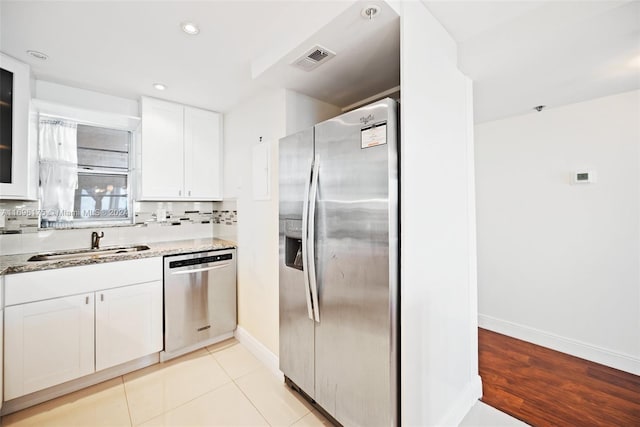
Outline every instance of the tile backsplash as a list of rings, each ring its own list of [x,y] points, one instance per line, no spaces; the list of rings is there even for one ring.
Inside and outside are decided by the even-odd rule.
[[[135,220],[136,224],[148,224],[157,223],[163,225],[177,225],[185,223],[200,224],[212,224],[214,236],[224,238],[235,240],[237,235],[236,231],[238,214],[237,215],[236,200],[227,200],[220,202],[136,202],[136,214]]]
[[[213,215],[213,220],[214,224],[234,225],[237,224],[237,210],[214,210]]]
[[[104,246],[164,241],[215,237],[236,240],[237,213],[235,200],[216,202],[134,202],[135,224],[131,225],[60,229],[39,229],[38,201],[22,201],[0,200],[0,255],[86,248],[90,243],[90,232],[96,230],[105,230]]]
[[[0,200],[0,234],[35,233],[38,231],[39,221],[39,203],[36,201],[26,201]]]
[[[164,223],[175,225],[185,222],[191,223],[212,224],[214,219],[214,210],[213,206],[215,202],[135,202],[135,223],[140,224],[153,222]]]
[[[235,241],[237,240],[237,226],[238,216],[236,200],[227,200],[220,202],[214,202],[213,213],[213,225],[214,235],[217,237],[229,239]]]

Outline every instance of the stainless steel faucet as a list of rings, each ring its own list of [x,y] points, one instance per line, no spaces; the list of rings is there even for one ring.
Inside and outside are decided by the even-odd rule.
[[[100,239],[104,237],[104,232],[101,232],[100,235],[96,232],[94,230],[91,235],[91,249],[99,249],[100,241]]]

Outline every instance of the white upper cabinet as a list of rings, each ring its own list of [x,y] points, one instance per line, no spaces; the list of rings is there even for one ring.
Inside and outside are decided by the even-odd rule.
[[[4,54],[0,53],[1,93],[2,97],[1,101],[3,106],[0,128],[0,199],[29,199],[29,173],[30,169],[28,164],[30,152],[29,133],[30,73],[29,66]]]
[[[140,200],[222,200],[222,160],[221,115],[217,113],[150,98],[142,97],[142,133],[140,171]]]
[[[142,118],[141,183],[142,195],[147,198],[178,198],[182,196],[183,186],[183,174],[184,152],[183,136],[184,132],[183,118],[184,110],[181,105],[147,98],[142,99]]]
[[[185,145],[184,156],[184,163],[185,167],[184,182],[187,197],[201,199],[222,199],[222,156],[220,115],[212,112],[185,106],[184,115],[184,141]]]

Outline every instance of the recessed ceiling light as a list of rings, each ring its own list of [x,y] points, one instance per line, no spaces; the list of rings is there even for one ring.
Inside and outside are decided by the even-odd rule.
[[[40,60],[47,60],[49,56],[44,53],[38,51],[32,50],[28,50],[25,52],[31,56]]]
[[[194,23],[190,22],[184,22],[180,24],[182,29],[186,34],[193,35],[197,35],[200,31],[198,26]]]
[[[163,91],[167,88],[166,85],[165,85],[161,83],[155,83],[154,82],[153,87],[158,90]]]
[[[361,10],[361,16],[367,19],[371,20],[378,15],[381,11],[380,7],[376,5],[368,5]]]

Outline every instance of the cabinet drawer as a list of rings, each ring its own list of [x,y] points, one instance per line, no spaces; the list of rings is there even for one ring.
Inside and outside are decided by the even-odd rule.
[[[5,307],[30,302],[114,288],[134,284],[162,280],[162,257],[150,258],[113,262],[24,273],[13,274],[5,276]]]

